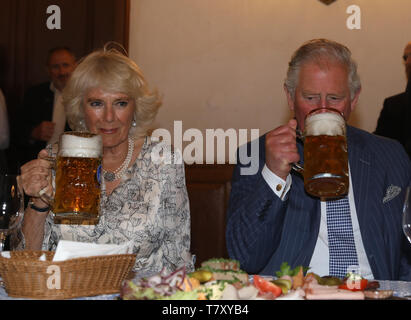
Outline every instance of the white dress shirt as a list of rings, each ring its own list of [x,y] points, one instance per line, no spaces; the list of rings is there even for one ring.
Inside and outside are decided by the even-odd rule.
[[[9,129],[8,116],[5,98],[0,88],[0,150],[8,149],[9,145]]]
[[[311,259],[309,272],[313,272],[321,276],[329,275],[329,256],[326,211],[326,202],[321,200],[321,216],[319,233],[313,255]],[[352,224],[358,260],[359,264],[359,268],[355,271],[360,274],[365,278],[370,279],[374,278],[366,255],[359,226],[352,187],[350,187],[348,196],[349,200]],[[265,165],[262,171],[262,176],[273,191],[283,201],[291,186],[292,180],[290,173],[285,181],[270,171],[266,165]],[[349,172],[350,186],[352,185],[350,170]]]
[[[54,92],[53,114],[52,118],[52,122],[56,123],[55,124],[54,131],[52,136],[48,142],[48,144],[52,144],[56,142],[58,142],[60,135],[64,132],[66,120],[66,117],[64,107],[62,101],[62,96],[60,91],[56,88],[55,87],[51,81],[50,88],[50,90]]]

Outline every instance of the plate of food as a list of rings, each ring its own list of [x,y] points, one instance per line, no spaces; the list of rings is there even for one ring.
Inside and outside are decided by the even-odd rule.
[[[214,258],[203,262],[200,267],[193,272],[187,273],[184,267],[171,273],[161,272],[154,276],[142,278],[136,278],[124,281],[120,293],[120,299],[127,300],[260,300],[353,300],[376,299],[389,299],[394,297],[394,291],[386,287],[380,288],[378,281],[370,281],[355,274],[349,274],[343,279],[327,276],[322,277],[310,272],[307,267],[299,266],[291,267],[286,261],[281,265],[280,270],[275,272],[275,276],[257,275],[250,275],[243,271],[238,260]]]

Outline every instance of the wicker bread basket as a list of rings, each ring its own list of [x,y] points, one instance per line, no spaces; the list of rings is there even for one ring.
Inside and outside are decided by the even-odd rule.
[[[0,275],[3,279],[6,291],[10,297],[14,297],[40,299],[65,299],[86,296],[93,296],[97,295],[119,293],[122,281],[126,278],[134,265],[136,257],[136,254],[127,254],[111,255],[72,259],[64,261],[54,262],[52,260],[55,252],[45,251],[26,251],[10,251],[11,258],[5,258],[0,255]],[[46,261],[40,261],[39,259],[44,253],[46,257]]]

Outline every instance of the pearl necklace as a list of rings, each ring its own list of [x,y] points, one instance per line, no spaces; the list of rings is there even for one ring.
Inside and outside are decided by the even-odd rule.
[[[103,176],[105,180],[111,182],[113,181],[121,178],[128,167],[130,163],[133,154],[134,148],[134,141],[132,138],[128,138],[128,150],[127,155],[122,165],[113,172],[107,171],[103,169]]]

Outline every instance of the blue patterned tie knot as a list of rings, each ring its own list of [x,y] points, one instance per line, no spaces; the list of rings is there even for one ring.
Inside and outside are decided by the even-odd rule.
[[[336,200],[331,200],[326,202],[327,212],[327,227],[328,235],[329,257],[329,274],[332,276],[343,278],[353,266],[358,266],[358,261],[355,244],[351,219],[348,197],[346,197]]]

